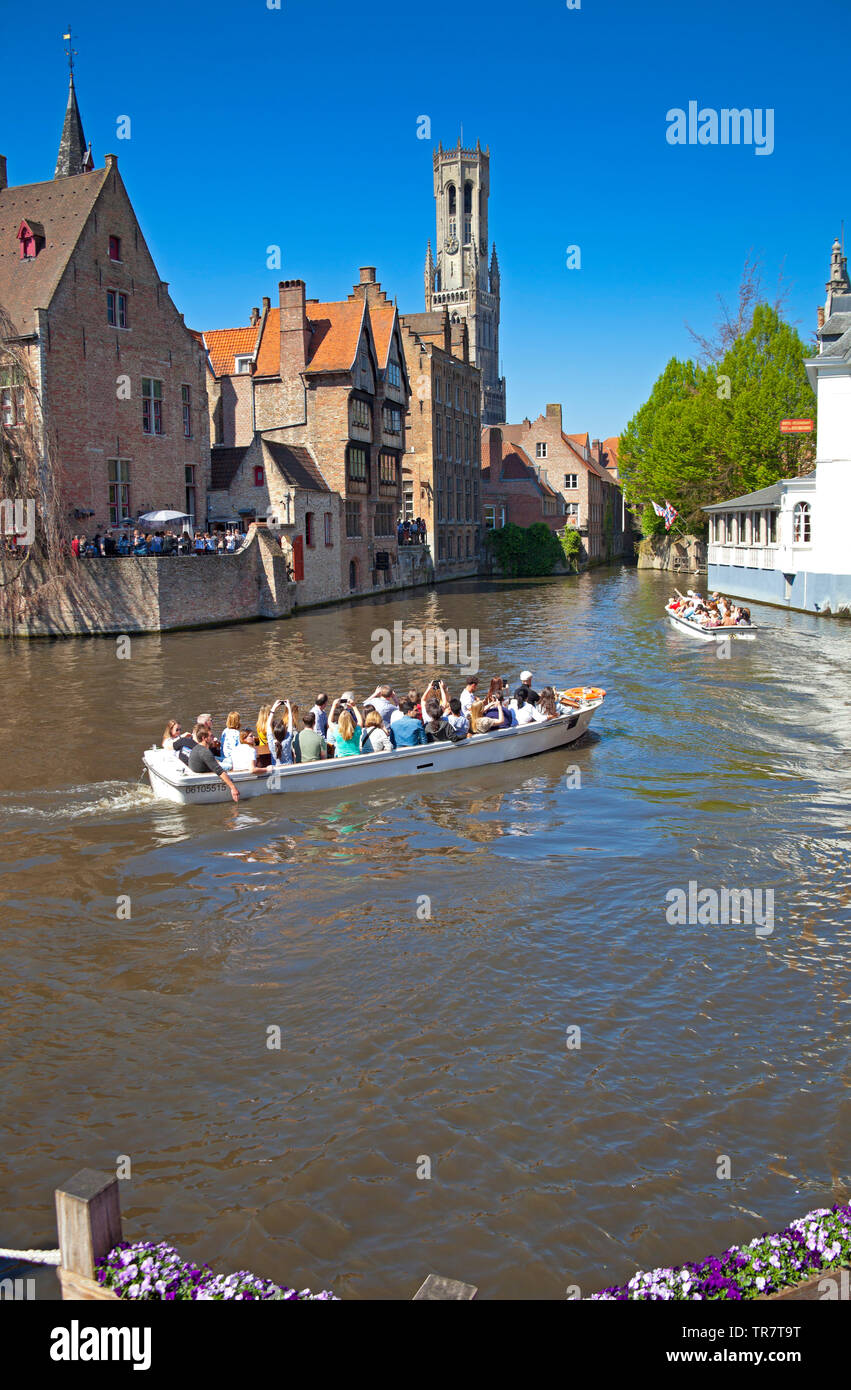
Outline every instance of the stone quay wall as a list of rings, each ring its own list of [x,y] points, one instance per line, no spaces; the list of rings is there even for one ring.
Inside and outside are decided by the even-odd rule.
[[[707,559],[707,543],[696,536],[686,536],[671,538],[660,536],[645,537],[639,544],[637,565],[638,569],[667,570],[682,574],[693,574],[706,569]]]
[[[119,557],[72,560],[65,575],[49,583],[41,583],[34,573],[16,628],[17,638],[37,638],[130,634],[224,625],[262,619],[271,620],[287,617],[295,610],[318,605],[299,602],[301,585],[287,581],[285,555],[263,526],[253,526],[241,551],[230,555]],[[427,547],[409,547],[400,557],[398,581],[352,594],[340,592],[327,601],[338,602],[434,582],[431,558]]]

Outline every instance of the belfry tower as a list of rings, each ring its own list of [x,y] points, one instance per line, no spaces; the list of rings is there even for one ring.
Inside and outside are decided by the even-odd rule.
[[[425,265],[425,311],[447,307],[452,322],[467,320],[471,360],[480,368],[482,376],[481,424],[502,424],[506,418],[505,379],[499,376],[500,277],[495,244],[488,262],[489,148],[483,152],[478,141],[474,150],[462,147],[460,139],[456,148],[445,151],[440,143],[433,157],[436,216],[435,256],[429,241]]]

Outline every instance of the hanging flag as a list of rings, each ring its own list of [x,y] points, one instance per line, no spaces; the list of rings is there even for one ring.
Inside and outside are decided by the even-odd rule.
[[[651,500],[651,504],[653,508],[656,515],[662,517],[666,515],[665,509],[657,504],[656,502]]]
[[[679,514],[677,510],[673,508],[671,504],[666,500],[665,508],[663,514],[665,518],[665,529],[669,530],[674,521]]]

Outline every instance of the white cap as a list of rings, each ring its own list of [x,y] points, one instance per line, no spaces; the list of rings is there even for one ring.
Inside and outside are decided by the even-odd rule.
[[[354,703],[354,694],[350,691],[346,691],[342,693],[341,698],[353,703]]]
[[[527,670],[525,671],[521,671],[520,678],[523,683],[529,683],[532,679],[532,672]]]

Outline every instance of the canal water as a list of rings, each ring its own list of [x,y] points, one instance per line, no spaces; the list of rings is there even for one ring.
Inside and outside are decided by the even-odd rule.
[[[132,639],[129,659],[118,659],[113,639],[24,644],[0,652],[6,723],[2,757],[1,1246],[53,1246],[52,1189],[80,1168],[132,1164],[121,1194],[128,1236],[171,1240],[187,1257],[353,1298],[409,1298],[430,1271],[478,1284],[481,1297],[561,1298],[629,1277],[634,1269],[706,1255],[849,1191],[849,969],[851,893],[848,858],[851,626],[754,607],[770,628],[756,644],[734,643],[726,660],[661,621],[669,577],[611,568],[566,580],[457,584],[308,614],[278,623]],[[264,697],[373,690],[372,632],[396,622],[478,630],[483,673],[603,685],[609,696],[582,744],[528,762],[364,792],[184,808],[155,803],[138,780],[141,749],[160,739],[167,716],[255,714]],[[722,888],[751,892],[761,920],[707,921]],[[386,672],[398,688],[432,672],[402,667]],[[708,908],[678,912],[692,885]]]

